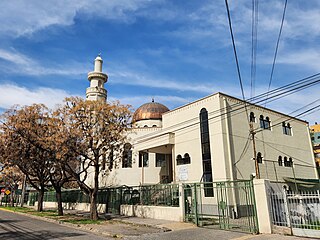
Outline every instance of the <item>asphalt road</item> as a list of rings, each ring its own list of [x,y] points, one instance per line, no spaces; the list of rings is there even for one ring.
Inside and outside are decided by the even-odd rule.
[[[18,214],[11,212],[7,212],[0,209],[0,239],[11,240],[13,239],[18,240],[43,240],[62,239],[66,239],[70,240],[74,239],[81,240],[89,239],[96,240],[100,240],[113,239],[105,237],[96,235],[92,233],[88,233],[80,230],[68,227],[62,225],[57,223],[44,221],[29,217],[24,215]]]

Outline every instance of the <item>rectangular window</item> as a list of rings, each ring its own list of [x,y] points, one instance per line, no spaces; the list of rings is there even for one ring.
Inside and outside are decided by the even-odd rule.
[[[165,154],[156,153],[156,167],[165,167],[166,165],[166,163]]]
[[[149,154],[146,152],[139,152],[139,167],[148,167],[149,165]]]

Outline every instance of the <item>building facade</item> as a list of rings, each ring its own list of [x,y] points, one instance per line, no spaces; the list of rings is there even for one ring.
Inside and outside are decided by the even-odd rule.
[[[317,173],[313,155],[312,145],[307,122],[292,117],[270,109],[248,103],[234,97],[219,92],[172,110],[153,100],[139,107],[133,115],[132,127],[128,135],[128,142],[124,147],[124,151],[121,163],[113,170],[102,175],[102,187],[126,185],[131,186],[164,183],[179,183],[229,181],[233,181],[253,178],[258,172],[261,178],[283,183],[285,177],[298,178],[317,179]],[[95,92],[104,93],[102,84],[98,84],[100,88]],[[91,84],[89,89],[94,89],[92,78],[89,78]],[[95,68],[96,72],[101,72],[102,68]],[[87,98],[93,99],[88,94],[87,89]],[[102,62],[100,56],[97,61]],[[102,79],[102,83],[106,82]]]

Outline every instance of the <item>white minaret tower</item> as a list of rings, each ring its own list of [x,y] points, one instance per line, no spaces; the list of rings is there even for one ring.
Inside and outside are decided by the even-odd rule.
[[[104,83],[106,83],[108,79],[108,75],[104,73],[102,73],[102,65],[103,61],[100,55],[100,54],[95,58],[94,65],[94,71],[88,73],[88,80],[90,81],[90,85],[91,86],[86,89],[86,99],[89,100],[99,101],[103,101],[105,102],[107,98],[107,91],[104,87]]]

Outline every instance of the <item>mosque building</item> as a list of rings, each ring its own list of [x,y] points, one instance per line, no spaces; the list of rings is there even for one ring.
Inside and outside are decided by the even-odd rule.
[[[171,110],[154,100],[144,104],[135,111],[132,120],[132,127],[129,132],[128,141],[125,145],[122,160],[116,168],[101,177],[109,179],[104,182],[105,186],[118,186],[123,185],[132,186],[165,183],[212,182],[223,181],[233,181],[257,177],[283,183],[286,178],[305,179],[314,179],[318,178],[308,126],[307,122],[258,105],[247,103],[240,99],[218,92]],[[86,98],[90,100],[98,100],[107,101],[107,92],[104,86],[108,79],[108,75],[102,72],[103,59],[99,56],[95,59],[94,70],[87,75],[91,85],[86,90]],[[250,124],[255,134],[250,134]],[[252,143],[254,137],[255,150]]]

